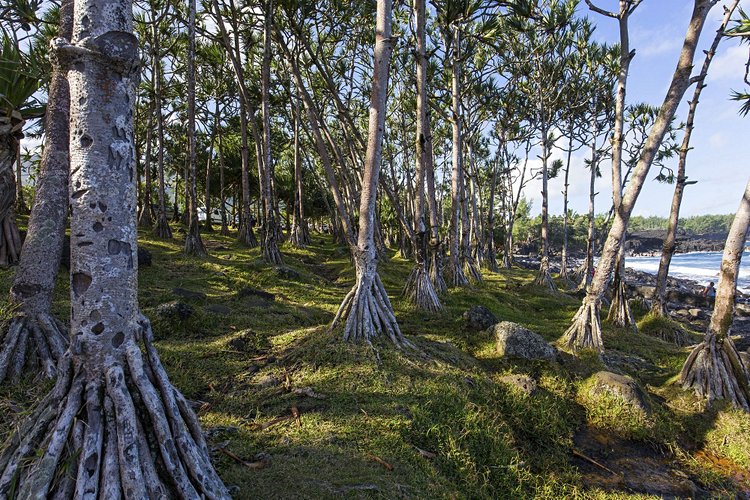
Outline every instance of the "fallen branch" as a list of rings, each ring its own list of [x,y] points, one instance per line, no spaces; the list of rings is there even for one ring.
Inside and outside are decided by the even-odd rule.
[[[604,470],[614,475],[619,475],[613,471],[595,460],[572,448],[572,454],[577,457],[587,461],[594,465],[599,467]]]
[[[229,450],[222,447],[218,448],[221,452],[229,457],[235,461],[241,464],[247,468],[253,470],[257,470],[266,468],[270,466],[270,460],[266,459],[261,460],[253,462],[248,462],[244,460]]]
[[[394,466],[380,458],[374,455],[368,453],[367,457],[380,464],[384,467],[389,471],[393,471],[394,470]]]
[[[414,447],[423,458],[429,459],[433,459],[437,457],[437,454],[426,450],[424,450],[416,446],[414,446]]]

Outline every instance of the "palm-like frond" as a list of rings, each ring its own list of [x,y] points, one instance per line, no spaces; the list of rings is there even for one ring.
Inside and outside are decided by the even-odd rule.
[[[43,111],[43,107],[33,97],[40,84],[40,75],[36,74],[35,66],[29,62],[8,37],[4,37],[0,51],[0,115],[9,116],[15,112],[20,114],[22,118],[37,116]]]

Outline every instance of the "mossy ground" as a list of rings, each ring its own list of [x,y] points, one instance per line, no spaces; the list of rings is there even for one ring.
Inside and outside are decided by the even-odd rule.
[[[201,402],[200,417],[214,447],[222,446],[248,463],[261,453],[270,455],[270,466],[253,470],[217,450],[214,460],[226,484],[238,486],[237,498],[413,497],[418,498],[623,497],[633,493],[625,488],[602,489],[583,480],[574,459],[576,433],[591,427],[670,451],[707,492],[730,496],[739,488],[750,488],[736,472],[750,466],[750,421],[745,414],[720,408],[706,409],[703,403],[673,384],[688,351],[646,335],[615,330],[605,325],[605,346],[620,359],[619,368],[639,380],[657,410],[648,418],[630,414],[610,402],[584,397],[588,377],[605,366],[595,355],[563,356],[555,363],[511,361],[498,357],[490,334],[465,331],[461,314],[472,305],[486,305],[499,319],[518,322],[554,342],[562,335],[580,302],[564,295],[553,296],[533,285],[534,272],[518,270],[484,274],[486,281],[471,288],[451,290],[442,297],[447,311],[438,315],[421,314],[399,296],[411,265],[395,255],[381,263],[381,276],[390,294],[402,329],[418,349],[400,353],[384,342],[371,347],[340,342],[339,332],[328,332],[328,325],[354,278],[347,252],[319,234],[307,249],[282,248],[286,265],[300,274],[290,279],[262,262],[259,251],[242,248],[230,237],[203,235],[211,256],[203,260],[183,256],[180,240],[159,241],[142,232],[140,244],[153,252],[153,266],[140,269],[139,297],[143,312],[152,319],[160,353],[173,382],[192,400]],[[0,434],[5,435],[49,385],[27,380],[18,387],[0,387]],[[194,307],[195,315],[184,322],[157,319],[157,305],[179,299]],[[499,380],[508,373],[527,374],[538,380],[539,390],[530,396]],[[62,318],[68,317],[67,273],[62,271],[56,292],[55,310]],[[274,301],[236,295],[245,286],[276,294]],[[175,287],[206,293],[206,300],[191,301],[174,295]],[[12,271],[0,271],[0,287],[9,288]],[[230,313],[207,312],[208,305],[224,305]],[[276,417],[299,415],[267,427]]]

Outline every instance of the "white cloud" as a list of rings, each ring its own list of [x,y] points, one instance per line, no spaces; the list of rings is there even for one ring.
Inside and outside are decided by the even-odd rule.
[[[717,132],[712,134],[709,138],[709,143],[712,148],[722,148],[728,144],[728,140],[722,132]]]
[[[708,75],[708,81],[711,82],[724,81],[724,79],[741,85],[748,57],[748,45],[734,45],[732,46],[726,46],[723,52],[717,55],[711,65]]]

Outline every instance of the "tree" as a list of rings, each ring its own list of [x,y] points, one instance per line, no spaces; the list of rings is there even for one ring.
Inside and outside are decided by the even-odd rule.
[[[681,99],[692,82],[691,75],[693,60],[699,37],[710,9],[716,4],[716,0],[694,0],[694,7],[679,57],[678,63],[668,90],[655,122],[651,130],[642,153],[639,157],[631,179],[617,210],[600,258],[594,278],[581,305],[563,339],[563,343],[573,350],[587,348],[602,352],[603,348],[601,335],[600,312],[602,298],[606,289],[625,234],[631,213],[650,168],[656,157],[660,146],[669,128]]]
[[[68,110],[70,101],[68,84],[63,70],[54,58],[49,88],[45,124],[45,146],[40,167],[40,177],[29,221],[26,239],[21,252],[19,265],[10,290],[10,301],[17,309],[6,330],[0,353],[0,383],[7,378],[13,381],[19,377],[27,363],[27,353],[34,352],[44,374],[50,378],[56,376],[56,366],[66,349],[68,341],[67,327],[51,313],[52,298],[63,248],[68,202],[67,180],[69,169],[69,143]],[[73,1],[67,0],[60,5],[58,37],[69,40],[72,32]]]
[[[434,312],[441,310],[442,306],[429,275],[427,267],[428,234],[425,218],[425,173],[428,153],[426,149],[428,142],[426,138],[430,133],[426,114],[428,105],[426,101],[428,97],[426,89],[427,61],[425,50],[426,41],[425,28],[426,23],[425,0],[414,0],[414,8],[416,31],[416,89],[417,93],[416,108],[416,164],[415,209],[413,237],[415,265],[407,281],[405,292],[410,298],[414,304],[424,310]]]
[[[688,181],[685,173],[687,157],[690,147],[690,142],[694,126],[695,115],[702,90],[706,87],[705,80],[711,63],[731,17],[739,2],[735,0],[725,9],[724,18],[709,49],[706,53],[701,70],[696,80],[696,86],[692,98],[689,102],[689,109],[682,143],[680,147],[677,173],[673,180],[675,185],[669,218],[669,224],[662,248],[662,252],[653,295],[653,301],[651,309],[652,314],[659,316],[667,316],[666,287],[670,264],[676,247],[676,238],[680,208],[685,187],[696,181]]]
[[[750,367],[745,364],[728,333],[732,324],[735,304],[737,279],[740,265],[750,224],[750,179],[749,179],[726,240],[713,313],[704,340],[694,348],[684,364],[680,376],[682,387],[693,389],[696,394],[709,400],[724,399],[729,401],[735,406],[750,412]]]
[[[376,193],[380,174],[390,61],[394,43],[392,35],[392,0],[377,0],[376,29],[370,112],[369,116],[367,148],[360,201],[359,231],[354,256],[356,275],[355,284],[342,303],[333,321],[332,328],[341,320],[345,319],[344,340],[371,342],[378,333],[385,333],[396,346],[409,345],[408,341],[403,337],[394,314],[392,306],[377,271],[378,257],[374,239],[376,208]]]
[[[137,299],[136,205],[133,120],[138,62],[137,38],[133,35],[133,17],[131,0],[95,1],[75,3],[72,45],[60,38],[56,42],[58,57],[68,69],[71,98],[70,180],[71,226],[71,346],[58,365],[59,375],[55,386],[11,438],[0,456],[0,496],[15,494],[21,498],[72,498],[97,497],[158,498],[166,497],[199,498],[229,498],[228,492],[212,467],[199,422],[188,402],[171,384],[155,350],[148,320],[140,314]]]

